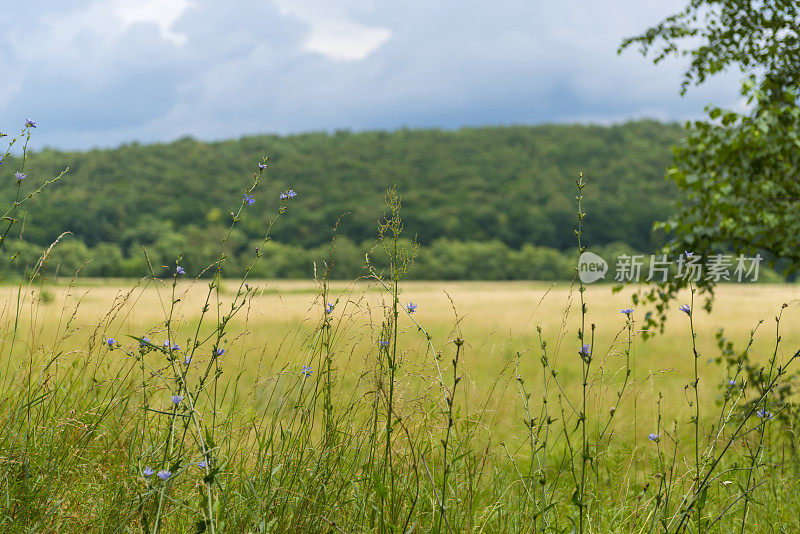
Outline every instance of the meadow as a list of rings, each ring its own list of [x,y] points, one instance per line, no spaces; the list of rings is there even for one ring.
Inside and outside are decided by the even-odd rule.
[[[368,474],[369,457],[380,468],[381,444],[387,433],[376,424],[387,382],[382,343],[393,296],[378,282],[273,281],[223,282],[213,292],[213,310],[231,309],[231,303],[246,293],[246,305],[227,323],[221,358],[199,352],[183,374],[186,383],[199,382],[202,370],[213,363],[217,379],[213,396],[197,393],[194,409],[203,414],[203,428],[216,428],[214,442],[216,518],[204,509],[202,454],[184,425],[181,440],[163,428],[171,413],[174,380],[169,374],[170,353],[139,351],[143,335],[157,348],[166,337],[182,348],[214,331],[218,321],[197,330],[209,291],[209,280],[170,280],[63,280],[0,288],[3,333],[2,357],[5,430],[2,443],[3,531],[184,532],[209,529],[212,516],[217,532],[326,531],[570,531],[577,520],[568,458],[577,418],[571,406],[581,398],[580,311],[578,286],[568,283],[518,282],[405,282],[399,294],[400,305],[413,301],[416,311],[398,316],[394,412],[404,435],[391,442],[393,488]],[[589,376],[586,412],[595,458],[586,487],[586,532],[663,532],[678,526],[657,520],[665,494],[659,458],[673,461],[671,485],[692,494],[692,338],[688,316],[677,309],[670,312],[665,332],[642,341],[635,309],[630,320],[620,310],[630,307],[633,285],[616,294],[604,284],[586,286],[586,324],[596,323],[591,353],[599,362]],[[718,328],[740,353],[749,343],[749,332],[763,319],[748,352],[754,365],[767,367],[776,349],[775,316],[783,313],[778,361],[787,361],[800,344],[798,285],[721,285],[712,314],[695,311],[703,447],[723,439],[716,433],[733,400],[720,410],[731,380],[744,381],[719,359]],[[794,421],[771,420],[757,456],[752,432],[734,444],[707,497],[701,532],[792,532],[798,528],[795,479],[798,464],[781,439],[794,440]],[[547,449],[531,430],[541,422],[542,399],[548,399],[554,412]],[[148,467],[171,470],[171,478],[163,482],[141,474]],[[745,525],[742,495],[751,498]],[[171,441],[182,441],[181,446],[162,457]],[[547,370],[543,375],[542,340],[546,343]],[[611,406],[623,416],[608,420]],[[624,388],[626,364],[633,370]],[[399,499],[389,510],[392,491]],[[456,375],[452,363],[458,348]]]
[[[375,241],[366,251],[355,282],[334,281],[338,238],[311,265],[314,276],[302,281],[258,280],[259,264],[268,263],[273,228],[295,214],[298,193],[289,187],[276,194],[266,221],[249,216],[268,160],[262,157],[223,231],[203,235],[216,259],[201,267],[170,245],[169,255],[151,256],[143,246],[140,279],[84,278],[81,271],[94,259],[76,255],[70,264],[57,254],[66,233],[31,261],[11,230],[22,232],[30,200],[61,180],[63,173],[31,190],[24,168],[33,120],[8,145],[24,140],[13,201],[5,214],[0,243],[7,256],[0,299],[0,532],[237,532],[664,532],[798,532],[798,423],[798,285],[719,284],[712,313],[704,311],[704,296],[690,286],[666,310],[665,332],[642,330],[654,322],[637,286],[584,285],[576,275],[571,282],[421,282],[411,277],[421,247],[404,232],[400,195],[389,188]],[[576,181],[575,256],[584,251],[583,175]],[[242,249],[235,231],[242,220],[261,229],[261,241]],[[481,261],[470,267],[470,278],[480,278]]]

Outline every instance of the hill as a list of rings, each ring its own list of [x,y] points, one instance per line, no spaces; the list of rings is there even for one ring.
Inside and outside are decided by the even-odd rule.
[[[565,251],[574,247],[574,179],[582,170],[590,185],[585,191],[587,216],[584,238],[593,246],[617,244],[648,252],[661,242],[651,230],[654,221],[666,217],[677,190],[663,175],[671,157],[670,147],[683,133],[679,125],[640,120],[612,126],[556,125],[470,128],[453,131],[427,130],[351,133],[313,133],[283,137],[266,135],[209,143],[186,138],[170,143],[150,145],[131,144],[108,150],[63,152],[47,149],[30,156],[27,166],[30,178],[27,188],[69,166],[71,173],[26,207],[24,240],[17,245],[27,253],[47,245],[65,230],[72,231],[71,242],[62,244],[59,258],[63,269],[71,269],[83,254],[95,258],[88,272],[100,275],[143,275],[142,245],[146,246],[156,263],[165,263],[181,252],[195,272],[214,255],[215,247],[209,239],[223,234],[231,212],[238,207],[252,171],[263,154],[270,157],[268,170],[231,241],[231,257],[247,256],[262,235],[266,217],[276,209],[280,192],[292,186],[299,194],[273,233],[273,254],[284,254],[277,261],[295,265],[291,255],[302,255],[329,242],[334,224],[344,214],[337,232],[359,251],[374,238],[386,188],[396,186],[403,198],[403,214],[407,236],[417,235],[424,252],[432,247],[460,246],[462,253],[494,249],[517,255],[527,246]],[[0,199],[6,205],[13,201],[13,188],[5,188]],[[6,170],[19,164],[8,157]]]

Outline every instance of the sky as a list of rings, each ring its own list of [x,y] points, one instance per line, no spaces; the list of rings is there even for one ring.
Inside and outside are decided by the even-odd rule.
[[[641,118],[682,120],[699,117],[707,104],[740,107],[736,72],[722,75],[680,97],[683,63],[678,59],[655,65],[632,49],[618,56],[617,49],[622,38],[634,35],[680,9],[685,2],[672,0],[576,0],[566,3],[538,0],[105,0],[32,0],[10,3],[0,10],[0,131],[14,133],[28,117],[37,122],[33,146],[66,149],[88,149],[138,141],[144,143],[168,141],[188,135],[209,141],[262,133],[413,128],[457,128],[465,126],[580,122],[606,124]]]

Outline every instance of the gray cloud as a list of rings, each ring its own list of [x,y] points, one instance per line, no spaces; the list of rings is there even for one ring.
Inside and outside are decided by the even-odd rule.
[[[464,125],[577,121],[608,122],[648,116],[672,121],[698,115],[708,102],[736,106],[738,76],[726,74],[681,98],[678,93],[682,65],[672,60],[656,67],[634,53],[615,54],[619,41],[680,8],[683,1],[621,0],[613,5],[585,0],[563,7],[552,2],[436,0],[406,3],[357,1],[295,0],[213,2],[209,0],[113,0],[37,3],[36,10],[20,2],[0,18],[0,66],[8,79],[0,90],[0,129],[9,130],[29,115],[38,120],[37,143],[67,148],[114,145],[126,141],[162,141],[188,134],[209,139],[264,132],[412,127],[456,127]]]

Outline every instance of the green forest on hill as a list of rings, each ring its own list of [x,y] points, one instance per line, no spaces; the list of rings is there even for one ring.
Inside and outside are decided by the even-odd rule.
[[[570,277],[574,266],[575,180],[580,171],[586,176],[584,241],[595,251],[652,251],[665,240],[652,232],[653,223],[668,216],[678,190],[664,175],[672,156],[671,147],[684,133],[679,125],[639,120],[612,126],[556,125],[468,128],[455,131],[429,130],[317,133],[281,137],[266,135],[219,142],[200,142],[187,137],[167,144],[128,144],[115,149],[68,152],[45,149],[28,156],[24,188],[32,188],[69,165],[70,173],[25,205],[23,238],[8,242],[7,253],[21,253],[16,265],[19,272],[34,264],[42,250],[66,230],[72,233],[56,246],[48,270],[67,276],[91,259],[81,272],[85,276],[141,276],[147,274],[144,248],[154,265],[172,265],[179,253],[188,274],[195,276],[217,257],[221,238],[261,157],[269,156],[269,167],[229,242],[227,271],[232,274],[252,257],[263,236],[266,221],[278,209],[280,192],[292,188],[298,192],[276,228],[253,277],[310,277],[315,259],[328,258],[333,228],[339,218],[334,277],[350,277],[359,274],[365,253],[374,244],[386,189],[395,185],[402,197],[406,236],[416,236],[422,248],[413,277],[435,279],[561,279]],[[0,200],[6,205],[13,203],[14,188],[5,187]],[[3,171],[19,167],[19,158],[8,156]]]

